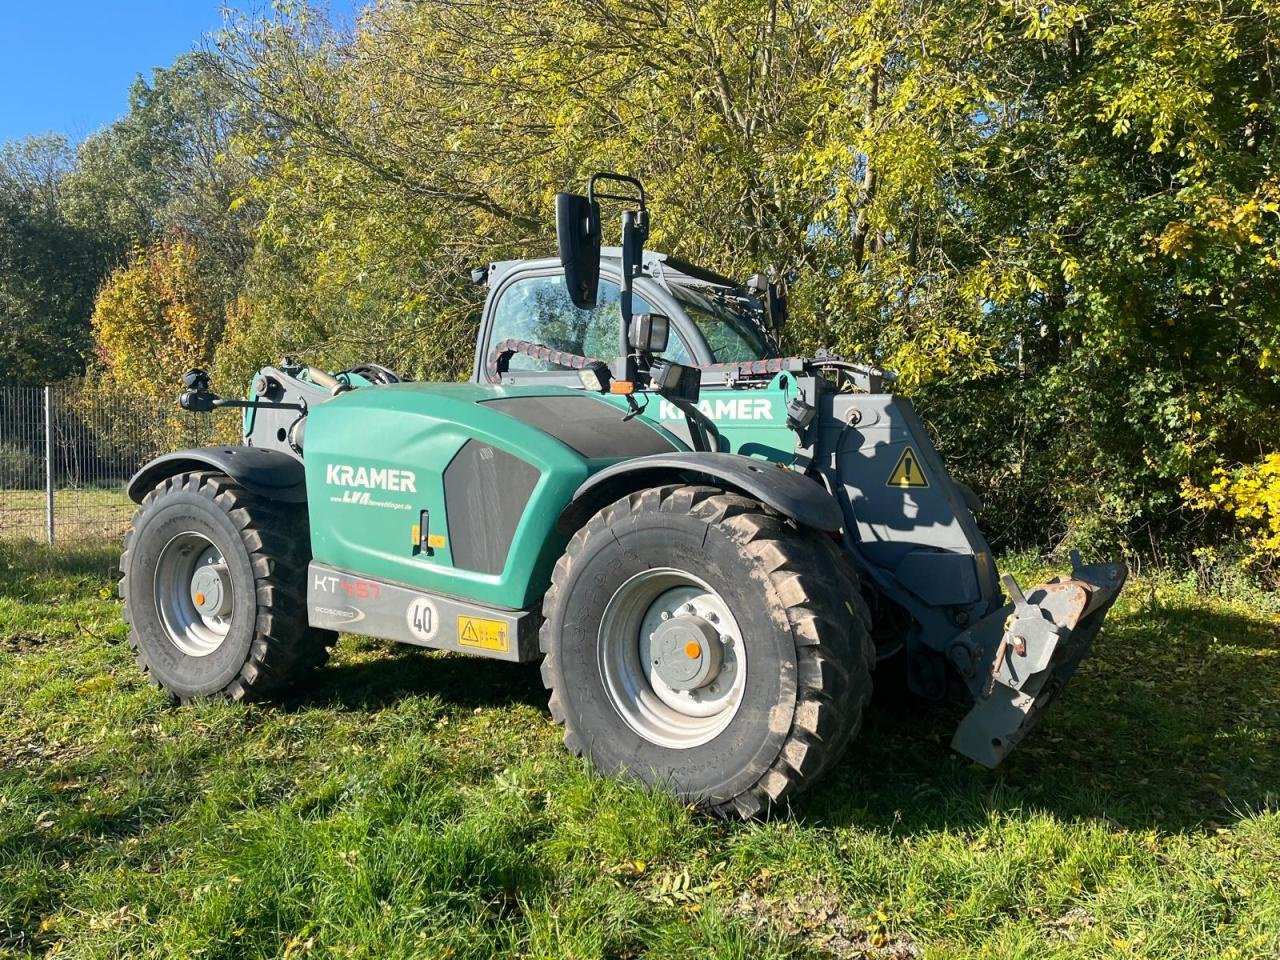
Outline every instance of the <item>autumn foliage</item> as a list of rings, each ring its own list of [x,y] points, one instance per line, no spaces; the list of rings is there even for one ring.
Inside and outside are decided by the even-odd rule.
[[[224,306],[211,296],[200,272],[196,246],[188,237],[173,235],[135,253],[127,264],[112,273],[98,295],[92,319],[99,360],[105,373],[119,384],[126,384],[156,396],[174,394],[184,370],[210,365],[224,325]]]
[[[68,183],[67,220],[105,224],[121,255],[94,312],[95,351],[112,376],[163,396],[184,364],[211,364],[223,389],[234,391],[258,365],[291,353],[331,367],[369,359],[421,378],[457,378],[468,371],[482,294],[467,278],[474,265],[553,252],[553,194],[601,169],[642,176],[656,212],[651,246],[739,277],[770,266],[791,280],[790,351],[826,348],[894,370],[925,416],[953,470],[987,501],[981,521],[998,549],[1026,547],[1179,561],[1201,547],[1252,551],[1256,521],[1211,486],[1261,468],[1280,443],[1280,7],[1272,0],[1121,0],[972,2],[707,0],[670,5],[621,0],[558,0],[532,5],[427,0],[366,5],[349,31],[301,1],[275,4],[269,17],[234,20],[212,49],[186,57],[133,90],[130,115],[84,144]]]

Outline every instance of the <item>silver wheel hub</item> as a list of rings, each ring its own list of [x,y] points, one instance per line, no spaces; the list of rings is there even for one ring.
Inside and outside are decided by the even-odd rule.
[[[671,617],[662,622],[650,637],[649,654],[652,659],[653,673],[668,686],[677,691],[685,692],[703,688],[718,678],[723,660],[722,649],[718,633],[710,622],[697,615],[690,615]]]
[[[610,702],[628,725],[648,741],[684,750],[707,742],[722,732],[737,713],[746,686],[746,649],[742,634],[725,601],[699,577],[671,568],[657,568],[637,574],[617,589],[607,605],[599,627],[598,652],[602,681]]]
[[[190,657],[208,656],[220,647],[229,632],[234,598],[234,589],[227,564],[219,549],[203,534],[188,531],[172,539],[161,551],[155,570],[154,597],[157,614],[168,638],[179,651]]]
[[[224,618],[231,613],[231,589],[227,567],[217,555],[211,555],[198,566],[191,580],[191,592],[193,603],[197,611],[205,618]]]

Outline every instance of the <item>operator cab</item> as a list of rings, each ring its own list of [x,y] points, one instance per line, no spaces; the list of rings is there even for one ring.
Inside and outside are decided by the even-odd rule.
[[[572,303],[561,262],[555,258],[493,263],[477,273],[477,279],[489,287],[472,375],[473,382],[490,382],[491,360],[498,345],[507,339],[531,342],[568,354],[607,361],[617,353],[618,328],[621,322],[620,298],[621,248],[603,248],[596,305],[583,310]],[[665,315],[670,321],[669,345],[659,356],[675,363],[703,368],[704,385],[725,377],[708,366],[780,358],[778,338],[770,327],[763,301],[748,289],[730,279],[650,251],[645,251],[640,276],[634,280],[633,313]],[[577,370],[522,353],[509,357],[503,383],[558,383],[580,386]]]

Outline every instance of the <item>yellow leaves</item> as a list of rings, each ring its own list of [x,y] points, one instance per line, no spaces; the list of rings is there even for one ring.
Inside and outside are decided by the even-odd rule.
[[[176,235],[134,253],[129,262],[110,276],[97,297],[92,320],[99,359],[111,375],[154,396],[169,395],[178,376],[187,368],[208,365],[223,325],[223,313],[209,293],[199,270],[198,252],[192,239]]]
[[[1214,472],[1214,480],[1204,489],[1185,482],[1182,492],[1183,499],[1194,509],[1223,511],[1232,516],[1247,535],[1251,561],[1258,564],[1273,564],[1280,560],[1280,451],[1267,455],[1256,463],[1229,470],[1218,467]]]
[[[1274,245],[1276,241],[1276,218],[1280,213],[1280,180],[1272,179],[1258,185],[1252,194],[1243,199],[1212,195],[1202,202],[1200,211],[1209,229],[1222,241],[1236,247]]]
[[[1194,230],[1189,224],[1181,221],[1175,221],[1168,224],[1155,242],[1161,253],[1174,257],[1183,256],[1190,252],[1193,246]]]
[[[100,690],[109,689],[115,686],[115,681],[111,674],[99,674],[79,684],[77,690],[81,695],[95,693]]]

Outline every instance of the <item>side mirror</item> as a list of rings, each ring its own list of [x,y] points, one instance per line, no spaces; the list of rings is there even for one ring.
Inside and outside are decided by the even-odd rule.
[[[599,204],[581,195],[562,192],[556,195],[556,224],[559,255],[570,297],[575,306],[581,309],[591,309],[596,305],[600,270],[601,237]]]
[[[788,315],[788,296],[782,292],[777,282],[769,282],[766,299],[766,312],[769,323],[772,329],[779,330],[784,326]]]
[[[669,318],[661,314],[643,313],[632,316],[628,334],[628,344],[631,350],[659,355],[667,349],[669,338]]]
[[[771,330],[780,330],[786,321],[788,307],[786,295],[777,281],[767,279],[766,275],[758,273],[752,275],[747,282],[747,288],[753,293],[762,298],[764,302],[766,323]]]

